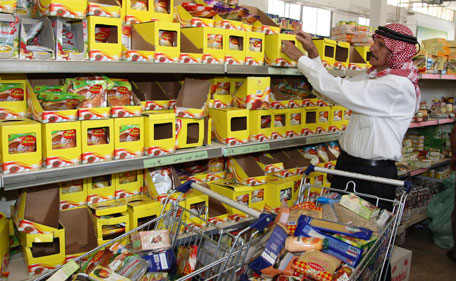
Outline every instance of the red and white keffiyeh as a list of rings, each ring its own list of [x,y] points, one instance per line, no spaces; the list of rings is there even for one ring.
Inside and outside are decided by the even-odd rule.
[[[376,78],[391,74],[406,77],[414,84],[416,93],[416,104],[415,111],[418,111],[421,97],[420,89],[418,85],[419,77],[417,68],[413,65],[412,59],[416,54],[417,50],[415,45],[403,41],[397,40],[378,34],[373,34],[374,39],[379,37],[383,38],[386,46],[391,52],[387,58],[388,68],[382,71],[375,73]],[[413,36],[413,32],[407,27],[401,24],[394,23],[392,24],[385,25],[385,27],[394,31],[411,36]],[[371,67],[368,71],[368,73],[372,73],[377,68]]]

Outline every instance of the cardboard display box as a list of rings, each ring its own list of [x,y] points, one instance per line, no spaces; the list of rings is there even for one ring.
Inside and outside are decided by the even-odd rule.
[[[114,174],[113,177],[115,184],[116,188],[115,195],[116,199],[117,199],[139,195],[142,189],[144,181],[143,180],[143,170],[135,170]]]
[[[233,145],[245,143],[249,142],[249,112],[247,109],[231,108],[227,108],[223,109],[210,109],[209,114],[213,121],[213,130],[218,141],[225,144],[229,145]]]
[[[308,107],[304,108],[304,117],[305,115],[304,121],[302,135],[314,135],[323,134],[327,133],[329,127],[330,107]]]
[[[47,18],[34,19],[28,18],[21,18],[20,39],[20,49],[19,58],[23,60],[55,60],[55,47],[56,47],[53,29],[50,20]],[[33,46],[29,44],[27,38],[27,34],[35,25],[40,23],[41,21],[43,25],[40,32],[33,38],[33,44],[48,48],[50,50],[49,52],[38,50],[32,50]]]
[[[80,179],[76,180],[68,181],[59,183],[60,201],[60,210],[65,210],[73,208],[81,207],[87,205],[87,197],[88,183],[87,179]]]
[[[321,59],[324,67],[328,69],[333,69],[333,68],[335,61],[336,50],[337,42],[334,40],[329,39],[325,38],[320,38],[322,39],[313,39],[313,43],[314,43],[317,49]]]
[[[271,66],[292,67],[296,67],[296,61],[291,60],[288,56],[281,51],[282,41],[289,41],[293,43],[301,51],[305,54],[307,53],[303,48],[301,43],[296,39],[296,35],[288,34],[272,34],[270,35],[266,35],[265,40],[265,58],[266,64]]]
[[[265,209],[272,211],[277,211],[286,199],[287,204],[289,207],[293,206],[293,200],[294,184],[293,180],[285,178],[274,178],[269,179],[267,188],[265,190]]]
[[[176,149],[185,148],[196,147],[204,145],[205,136],[207,136],[205,125],[205,120],[203,119],[181,118],[177,117],[176,120]]]
[[[162,191],[157,189],[154,183],[156,173],[160,173],[160,176],[167,177],[170,179],[171,188],[175,188],[180,186],[180,181],[178,175],[173,167],[161,167],[163,168],[147,169],[144,170],[144,176],[145,192],[150,198],[159,201],[162,205],[168,194],[160,192]]]
[[[228,212],[225,207],[221,202],[210,197],[208,203],[209,203],[208,212],[208,221],[213,224],[215,225],[219,225],[228,222]]]
[[[30,111],[33,119],[42,123],[47,123],[70,122],[77,121],[77,115],[78,111],[77,109],[71,110],[45,111],[43,109],[34,91],[34,87],[42,85],[60,85],[63,83],[58,79],[34,79],[26,82],[27,98],[27,104]]]
[[[251,202],[252,186],[240,184],[229,181],[225,181],[223,182],[218,182],[209,184],[210,189],[222,195],[247,207],[250,206]],[[240,214],[242,215],[246,215],[245,213],[237,209],[226,204],[222,203],[223,205],[230,215]]]
[[[348,42],[343,42],[337,41],[336,44],[335,56],[335,60],[333,69],[340,70],[344,70],[349,69],[350,55],[350,43]]]
[[[274,109],[273,112],[273,119],[272,132],[271,139],[278,139],[285,138],[287,137],[287,133],[289,130],[289,126],[290,122],[289,118],[288,109]]]
[[[87,12],[87,16],[98,16],[105,17],[120,18],[121,14],[122,8],[116,0],[88,0]]]
[[[150,199],[150,198],[144,195],[135,195],[137,196],[127,197],[118,200],[129,207],[127,211],[129,216],[131,229],[133,229],[160,216],[162,210],[162,206],[159,201]],[[151,229],[153,226],[151,224]]]
[[[107,120],[87,120],[81,121],[81,132],[82,153],[81,158],[83,164],[87,163],[91,163],[107,161],[112,159],[114,151],[114,119],[109,119]]]
[[[259,17],[257,21],[253,23],[252,28],[253,31],[263,33],[267,35],[270,34],[279,34],[281,30],[279,26],[270,18],[263,12],[259,9],[257,7],[245,6],[241,6],[248,9],[250,14],[256,15]]]
[[[193,17],[188,11],[183,8],[182,3],[185,2],[193,3],[197,3],[197,1],[193,0],[174,0],[175,12],[175,17],[177,21],[181,24],[181,27],[214,27],[214,21],[213,19],[205,18]]]
[[[184,218],[187,224],[199,228],[205,227],[207,223],[199,218],[207,218],[208,207],[209,203],[208,204],[209,199],[208,195],[202,193],[196,190],[189,190],[185,195],[185,199],[179,203],[182,207],[195,213],[198,216],[195,216],[187,212]]]
[[[107,201],[113,200],[115,197],[116,186],[116,182],[113,175],[109,174],[107,175],[99,176],[95,177],[87,178],[87,204],[92,204]]]
[[[86,17],[87,0],[37,0],[36,6],[37,4],[39,11],[39,13],[43,16],[60,17],[82,19]]]
[[[259,165],[264,171],[264,172],[268,174],[271,173],[275,173],[285,169],[283,163],[276,159],[271,156],[270,154],[266,153],[267,154],[263,154],[255,155],[256,160]]]
[[[174,113],[164,113],[156,112],[147,114],[143,117],[144,119],[144,127],[145,131],[144,148],[145,155],[149,155],[158,156],[169,154],[174,152],[176,148],[176,134],[175,136],[176,128],[176,121]]]
[[[2,79],[0,82],[0,89],[2,93],[2,102],[0,102],[0,120],[24,119],[26,115],[26,97],[29,95],[26,95],[26,80],[8,80]]]
[[[10,13],[12,14],[16,12],[17,2],[17,0],[1,0],[0,3],[0,12],[3,13]]]
[[[87,20],[68,20],[61,18],[52,18],[51,22],[54,32],[55,40],[56,44],[55,48],[56,52],[56,60],[74,60],[79,61],[84,60],[88,60],[88,37]]]
[[[186,78],[177,98],[175,109],[175,113],[177,117],[182,118],[192,118],[201,119],[207,116],[208,112],[207,107],[209,96],[211,83],[206,80],[202,80]]]
[[[161,1],[154,1],[154,9],[152,9],[152,16],[153,20],[159,21],[162,22],[169,22],[169,23],[173,22],[174,14],[174,9],[175,5],[173,0],[163,0]]]
[[[122,22],[121,18],[110,18],[93,16],[89,16],[88,19],[89,49],[89,59],[92,61],[120,61],[122,54]]]
[[[123,21],[127,24],[130,25],[136,23],[148,22],[153,20],[154,1],[152,0],[146,0],[144,1],[145,5],[144,9],[141,10],[134,6],[135,2],[132,0],[125,0],[122,2],[123,8],[124,17]]]
[[[136,24],[131,25],[133,26],[123,26],[122,29],[123,33],[122,38],[122,60],[127,61],[152,62],[154,62],[155,58],[155,46],[147,40],[148,34],[143,34],[135,28]]]
[[[278,150],[280,151],[272,151],[269,153],[273,158],[282,163],[283,163],[284,169],[281,170],[274,173],[275,176],[283,178],[289,177],[295,175],[297,172],[297,164],[293,161],[291,157],[290,157],[283,151]]]
[[[7,272],[7,268],[9,263],[10,239],[9,225],[9,221],[3,213],[0,213],[1,217],[0,218],[0,265],[0,271],[2,274],[6,272]],[[13,233],[10,234],[14,234],[14,231]]]
[[[0,144],[2,153],[0,155],[1,168],[4,174],[23,172],[36,170],[41,167],[42,159],[42,147],[41,124],[35,121],[30,120],[20,121],[14,120],[12,121],[8,121],[0,122]]]
[[[227,64],[244,65],[245,63],[247,44],[247,35],[245,31],[229,29],[225,30],[225,38],[228,42],[226,46],[225,61]]]
[[[249,131],[250,133],[249,140],[255,142],[262,142],[271,139],[272,134],[272,130],[273,110],[249,110]]]
[[[64,211],[60,211],[59,215],[59,219],[65,230],[65,254],[67,258],[72,257],[79,256],[97,247],[97,237],[92,223],[90,210],[86,207],[82,207]]]
[[[258,32],[247,31],[246,40],[246,45],[245,64],[248,65],[264,65],[264,55],[265,37],[264,33]]]
[[[142,107],[143,112],[166,112],[163,110],[173,109],[174,112],[177,97],[182,87],[181,82],[173,81],[133,81],[132,84],[133,90],[136,95],[140,100]]]
[[[144,127],[144,119],[141,117],[133,117],[129,118],[114,118],[114,159],[124,159],[138,157],[143,156],[145,134]]]
[[[392,280],[408,281],[410,277],[410,271],[412,256],[412,251],[396,246],[395,245],[392,251],[392,255],[390,261],[391,262]]]
[[[262,168],[258,164],[253,156],[249,155],[241,155],[243,156],[230,157],[227,162],[227,169],[228,171],[227,178],[233,180],[238,183],[251,186],[261,185],[266,183],[266,175]]]
[[[288,108],[287,110],[286,108],[287,114],[287,119],[289,122],[288,124],[287,137],[291,137],[300,136],[302,132],[303,124],[302,119],[303,112],[302,108]]]
[[[235,92],[234,91],[235,86],[233,80],[233,79],[226,77],[220,78],[216,78],[210,79],[211,87],[208,108],[226,108],[231,106],[232,98],[231,94]]]
[[[285,150],[283,151],[286,156],[294,162],[297,168],[296,173],[298,175],[303,175],[308,166],[311,164],[310,161],[301,154],[298,149],[288,149],[290,150]]]
[[[349,69],[352,70],[364,70],[369,68],[370,66],[369,60],[370,54],[369,47],[363,46],[352,46],[350,47],[349,64]]]
[[[331,105],[330,118],[330,125],[328,131],[330,133],[340,132],[343,131],[344,121],[343,119],[345,110],[348,110],[342,106],[333,105],[332,107]]]
[[[191,62],[190,58],[196,54],[202,54],[201,59],[201,63],[210,64],[223,64],[225,61],[225,57],[227,46],[226,30],[225,29],[209,27],[194,27],[190,28],[183,28],[181,31],[181,42],[182,44],[181,53],[187,54],[187,63]],[[185,58],[181,57],[181,62],[185,62]],[[198,60],[199,55],[194,57]]]
[[[250,110],[263,109],[269,109],[270,95],[270,77],[247,77],[245,81],[236,92],[233,99],[233,105],[241,108],[245,108]]]
[[[108,201],[89,205],[92,213],[91,219],[95,229],[98,245],[101,245],[129,231],[130,231],[130,223],[129,216],[127,212],[127,206],[121,202],[116,200],[111,200],[113,201]],[[124,245],[128,244],[128,237],[122,239],[120,243]]]
[[[118,79],[115,78],[111,79],[115,84],[115,90],[117,91],[116,95],[119,94],[121,95],[126,94],[132,94],[132,101],[133,105],[113,105],[108,103],[111,109],[111,117],[114,118],[140,117],[142,116],[142,106],[140,101],[133,91],[133,87],[130,82],[126,79]]]
[[[43,166],[47,168],[53,168],[71,166],[79,164],[81,159],[81,125],[79,121],[74,122],[50,123],[42,124],[42,140],[43,148],[42,150]]]
[[[3,42],[3,49],[0,53],[0,59],[19,59],[19,29],[20,23],[19,18],[15,15],[0,14],[0,23],[9,25],[9,29],[4,30],[2,36],[8,37],[7,42]],[[8,6],[2,3],[6,1],[0,1],[0,12],[2,12],[2,6],[5,11],[10,10]],[[16,1],[14,0],[14,4]],[[14,10],[15,13],[15,7]]]

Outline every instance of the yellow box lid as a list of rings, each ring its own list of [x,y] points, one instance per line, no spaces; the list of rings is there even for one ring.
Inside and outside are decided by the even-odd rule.
[[[229,189],[233,189],[235,193],[236,192],[245,192],[252,191],[252,186],[245,185],[237,183],[229,182],[231,181],[227,181],[225,182],[217,182],[215,185],[223,187]]]
[[[127,205],[123,203],[118,200],[113,200],[109,201],[101,202],[99,203],[89,204],[89,208],[90,208],[96,212],[94,213],[98,216],[110,215],[118,213],[126,212],[127,210]]]
[[[145,195],[136,195],[138,196],[133,196],[125,198],[119,199],[117,200],[119,201],[135,211],[144,210],[149,210],[160,206],[160,202],[155,200],[150,199],[150,198]]]

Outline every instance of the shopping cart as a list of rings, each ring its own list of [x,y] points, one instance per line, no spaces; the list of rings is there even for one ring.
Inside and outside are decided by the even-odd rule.
[[[359,196],[367,198],[375,199],[377,207],[380,201],[388,202],[393,204],[392,214],[390,218],[379,233],[377,240],[364,255],[362,260],[354,270],[349,280],[360,280],[364,281],[379,280],[383,277],[386,278],[386,274],[382,274],[386,269],[395,241],[397,230],[400,224],[408,192],[410,191],[411,185],[411,181],[403,181],[366,175],[312,166],[309,166],[305,173],[304,178],[301,182],[301,186],[299,190],[299,195],[296,203],[301,203],[305,201],[313,200],[327,192],[332,191],[340,193],[353,193]],[[401,186],[405,188],[406,192],[403,192],[399,198],[392,200],[371,195],[356,192],[356,185],[354,181],[349,181],[346,186],[345,190],[335,189],[326,187],[312,186],[307,179],[311,172],[318,172],[327,174],[380,183],[396,186]],[[311,190],[312,187],[321,188],[319,196],[312,195]]]
[[[182,246],[197,246],[197,263],[194,271],[176,280],[178,281],[189,280],[238,280],[244,265],[248,250],[252,241],[263,231],[272,220],[271,215],[259,212],[219,194],[205,187],[189,181],[179,187],[167,197],[163,204],[163,209],[160,216],[72,260],[82,266],[85,260],[94,254],[107,248],[115,243],[123,240],[138,231],[156,229],[154,230],[168,229],[170,234],[171,248],[176,249]],[[257,219],[249,225],[239,231],[235,235],[231,233],[235,227],[227,229],[211,223],[195,211],[184,208],[179,204],[185,193],[192,188],[199,191],[217,200],[235,208]],[[206,228],[200,228],[186,222],[187,217],[196,217],[204,222]],[[44,280],[52,276],[65,265],[38,277],[35,281]]]

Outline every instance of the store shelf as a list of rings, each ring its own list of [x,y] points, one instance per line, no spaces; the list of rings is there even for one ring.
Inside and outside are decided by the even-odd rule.
[[[414,225],[427,219],[427,215],[426,212],[422,212],[422,213],[412,215],[410,218],[405,221],[403,220],[397,231],[397,235],[400,235],[405,232],[406,229]]]
[[[455,121],[455,119],[451,118],[447,118],[443,119],[437,119],[420,122],[411,123],[409,127],[410,128],[414,128],[430,126],[439,125],[443,124],[454,123]]]
[[[431,177],[420,175],[418,175],[417,178],[427,180],[436,182],[440,183],[444,183],[442,182],[444,181],[449,178],[450,177],[448,177],[441,179]]]
[[[217,143],[203,147],[188,149],[178,150],[175,154],[157,157],[152,157],[148,156],[130,159],[118,160],[89,164],[83,164],[71,167],[58,168],[52,169],[42,169],[37,171],[20,173],[14,174],[2,175],[2,187],[6,190],[11,190],[54,183],[70,180],[95,176],[104,175],[109,171],[109,173],[116,173],[147,168],[163,166],[227,156],[231,156],[271,150],[295,147],[311,144],[338,140],[340,134],[336,133],[323,135],[274,140],[262,143],[252,143],[234,146],[228,146]]]
[[[431,169],[451,163],[449,159],[445,159],[443,160],[437,161],[433,163],[432,164],[430,167],[422,168],[416,168],[412,167],[407,171],[403,173],[399,173],[398,176],[399,178],[403,178],[416,176],[424,173]]]
[[[437,74],[420,74],[420,79],[427,80],[456,80],[456,75]]]
[[[0,69],[0,73],[81,73],[167,73],[198,74],[225,74],[225,67],[221,64],[187,64],[157,63],[135,62],[102,62],[80,61],[35,61],[13,60],[2,60],[3,67]]]

